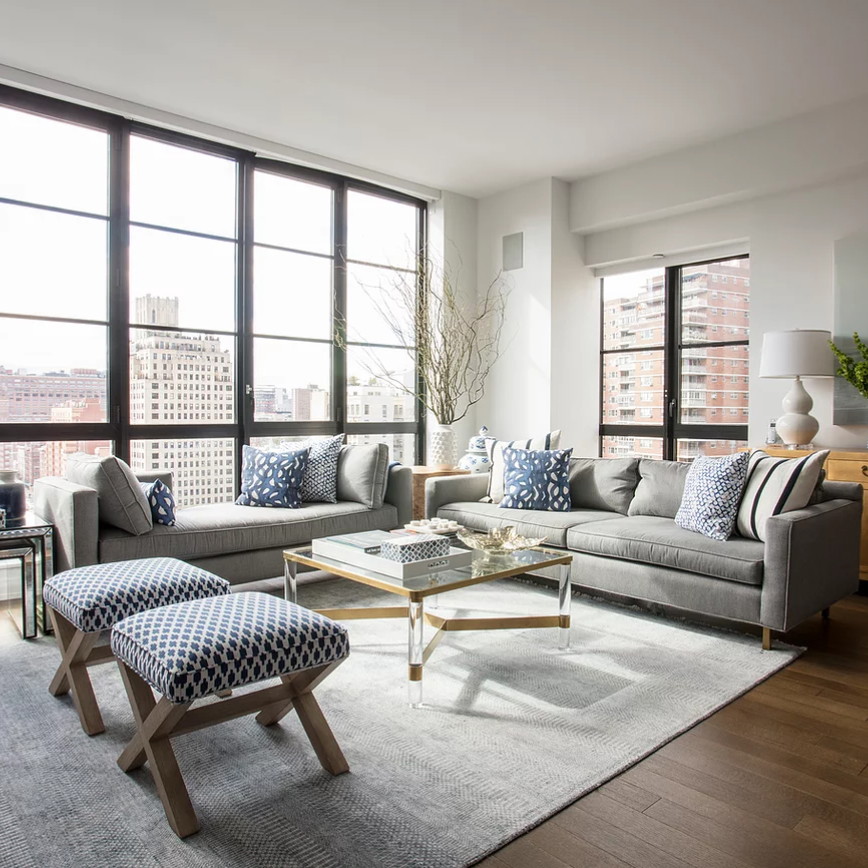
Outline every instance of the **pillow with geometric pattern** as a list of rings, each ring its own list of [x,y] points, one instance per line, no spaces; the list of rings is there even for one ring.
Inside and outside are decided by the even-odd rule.
[[[239,505],[262,507],[289,508],[299,508],[302,504],[299,493],[301,482],[307,466],[308,449],[288,452],[267,452],[244,444],[241,487],[241,493],[235,502]]]
[[[700,533],[712,539],[723,541],[728,540],[733,530],[746,480],[749,455],[745,451],[718,458],[699,456],[692,463],[687,474],[681,503],[674,521],[682,528]]]
[[[300,488],[300,497],[303,503],[322,502],[337,503],[337,483],[338,465],[345,434],[340,434],[331,437],[284,443],[280,445],[281,452],[309,448],[308,464]]]
[[[559,450],[535,450],[507,447],[503,449],[504,473],[504,495],[499,504],[500,507],[532,510],[567,511],[571,509],[569,478],[570,460],[573,449]]]
[[[485,444],[490,464],[487,495],[480,500],[489,503],[499,503],[504,495],[504,469],[503,450],[508,447],[530,450],[556,450],[559,446],[561,432],[559,429],[540,436],[525,440],[499,441],[494,438],[486,438]]]
[[[153,523],[167,526],[174,526],[176,522],[176,503],[170,488],[158,479],[151,483],[145,482],[139,483],[150,507]]]

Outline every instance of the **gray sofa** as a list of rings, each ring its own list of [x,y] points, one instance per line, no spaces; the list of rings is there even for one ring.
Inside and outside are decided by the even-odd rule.
[[[343,446],[338,463],[338,503],[309,503],[296,510],[242,506],[231,503],[196,506],[178,510],[175,526],[155,525],[144,533],[134,534],[100,521],[100,505],[96,489],[58,477],[47,477],[34,481],[32,497],[34,511],[55,525],[55,570],[120,560],[162,556],[176,557],[202,567],[237,584],[275,577],[283,574],[283,549],[303,544],[317,537],[376,529],[392,529],[412,520],[412,475],[409,467],[389,466],[387,446],[381,444]],[[171,489],[171,473],[136,474],[141,481],[163,480]]]
[[[500,508],[497,504],[482,502],[487,490],[488,474],[428,479],[426,487],[426,516],[442,516],[479,531],[513,524],[521,535],[548,538],[545,544],[572,552],[571,582],[586,590],[660,604],[692,613],[762,626],[766,644],[772,630],[784,632],[858,589],[862,489],[858,484],[824,482],[815,493],[816,504],[771,518],[767,525],[765,542],[735,536],[724,543],[678,527],[673,520],[682,496],[688,465],[648,459],[622,458],[614,459],[572,459],[570,482],[572,510],[564,513]]]

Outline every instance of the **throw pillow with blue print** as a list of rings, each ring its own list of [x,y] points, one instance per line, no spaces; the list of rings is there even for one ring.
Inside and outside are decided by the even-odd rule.
[[[289,442],[281,444],[281,450],[286,451],[308,448],[309,452],[307,468],[304,475],[300,489],[301,500],[305,503],[318,502],[337,503],[337,484],[338,464],[345,434],[340,434],[336,436],[300,442]]]
[[[699,456],[693,462],[687,474],[681,504],[674,520],[682,528],[700,533],[712,539],[725,541],[731,536],[737,517],[740,502],[747,478],[749,453],[744,452],[718,458]]]
[[[176,521],[176,503],[171,489],[158,479],[152,483],[140,482],[140,486],[150,507],[153,523],[166,526],[174,526]]]
[[[499,507],[534,510],[569,511],[571,507],[569,484],[569,471],[572,449],[562,450],[532,450],[507,447],[503,449],[504,469],[504,498],[499,502]]]
[[[285,452],[268,452],[247,445],[243,447],[243,458],[241,492],[235,504],[248,506],[286,508],[299,508],[302,504],[299,491],[304,474],[307,467],[308,449]]]

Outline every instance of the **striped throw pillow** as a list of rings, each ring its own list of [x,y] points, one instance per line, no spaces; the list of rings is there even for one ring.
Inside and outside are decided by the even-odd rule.
[[[492,438],[486,441],[486,447],[490,461],[490,468],[487,494],[480,501],[491,503],[500,503],[504,496],[504,480],[505,464],[503,454],[503,450],[508,447],[532,450],[553,450],[559,447],[561,430],[555,430],[539,437],[526,440],[498,441]]]
[[[765,528],[767,520],[772,516],[803,508],[809,504],[819,481],[821,470],[830,450],[824,450],[799,458],[775,458],[761,451],[754,451],[750,457],[747,482],[737,516],[737,529],[740,536],[761,540],[766,540]]]

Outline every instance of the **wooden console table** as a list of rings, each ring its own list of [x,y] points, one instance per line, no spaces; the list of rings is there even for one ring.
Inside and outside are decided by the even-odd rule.
[[[425,518],[424,512],[425,508],[425,486],[427,479],[435,477],[459,475],[467,475],[469,471],[458,469],[439,470],[432,467],[421,465],[411,466],[413,477],[413,519],[417,520]]]
[[[868,450],[838,450],[832,449],[824,465],[826,477],[829,481],[842,481],[859,483],[863,490],[863,507],[861,529],[860,578],[860,594],[868,596]],[[801,457],[820,450],[812,449],[791,449],[763,445],[762,450],[775,457]]]

